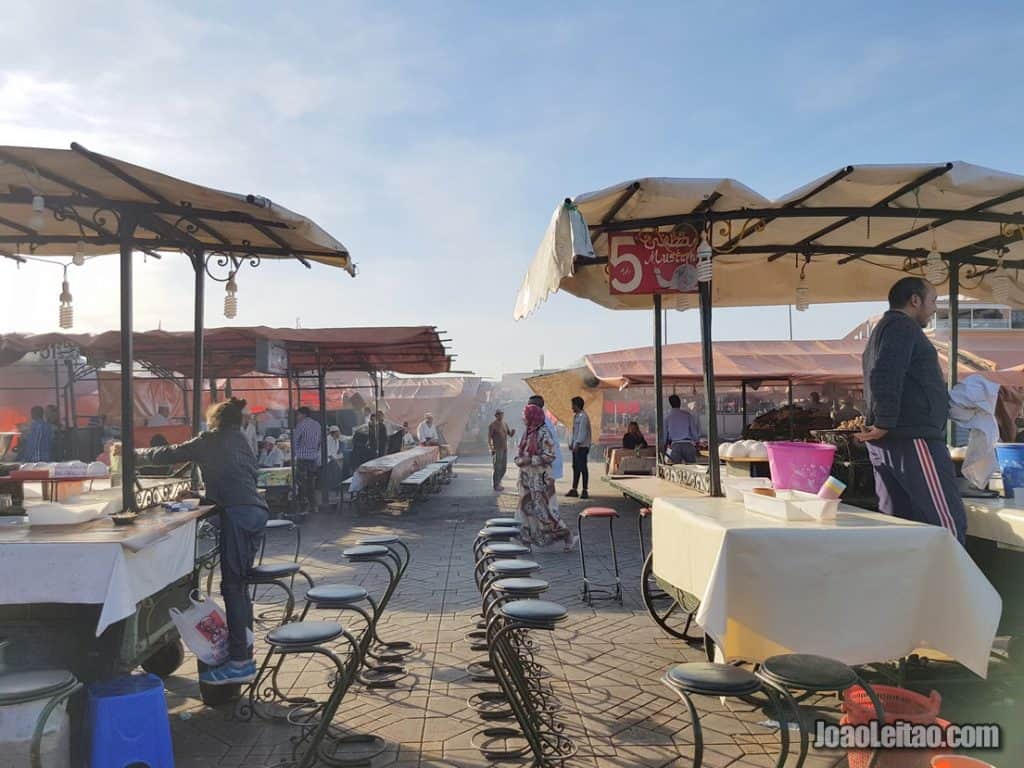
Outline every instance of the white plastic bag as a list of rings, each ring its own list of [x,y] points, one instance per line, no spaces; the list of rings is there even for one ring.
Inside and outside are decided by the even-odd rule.
[[[189,596],[191,604],[184,612],[172,607],[169,613],[184,643],[207,666],[217,666],[228,660],[228,632],[226,616],[222,608],[212,599],[195,589]]]

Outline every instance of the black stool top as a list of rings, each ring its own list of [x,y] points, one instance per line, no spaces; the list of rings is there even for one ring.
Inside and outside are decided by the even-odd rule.
[[[360,545],[388,545],[400,543],[399,537],[393,535],[383,534],[381,535],[376,535],[360,538],[357,543]]]
[[[330,584],[317,586],[307,591],[306,596],[307,600],[314,603],[350,604],[365,600],[368,596],[367,590],[359,586],[343,584]]]
[[[347,558],[361,558],[359,559],[371,558],[389,555],[390,551],[386,546],[376,545],[361,545],[343,550],[342,555]]]
[[[485,527],[513,527],[517,528],[521,527],[521,523],[512,517],[497,517],[488,519],[485,523]]]
[[[550,601],[530,599],[513,601],[501,606],[500,611],[509,619],[526,624],[545,625],[554,624],[567,618],[568,612],[564,606]]]
[[[677,664],[668,670],[663,680],[668,686],[688,692],[709,695],[742,696],[754,693],[761,689],[761,681],[751,672],[743,668],[727,664],[700,662]]]
[[[850,667],[839,661],[825,657],[811,654],[784,654],[770,657],[762,663],[759,673],[765,679],[788,688],[810,691],[842,691],[858,683],[857,675]]]
[[[300,570],[300,566],[296,563],[281,563],[279,564],[266,564],[253,566],[249,571],[245,580],[249,582],[263,580],[273,580],[278,579],[296,574]]]
[[[506,542],[494,542],[484,546],[483,551],[485,554],[498,555],[509,557],[515,557],[519,555],[529,554],[531,550],[524,545]]]
[[[0,674],[0,705],[21,703],[34,700],[47,698],[61,691],[74,683],[75,679],[71,672],[64,670],[36,670],[31,671]]]
[[[512,538],[518,536],[520,532],[519,528],[515,527],[484,527],[478,534],[478,538],[488,539],[495,538]]]
[[[292,521],[278,518],[268,520],[265,525],[265,530],[273,530],[294,529],[297,525]]]
[[[511,577],[497,580],[490,587],[496,591],[508,594],[541,594],[549,588],[549,583],[544,580],[532,578],[518,577]]]
[[[343,629],[340,624],[333,622],[311,621],[290,622],[269,632],[266,639],[271,645],[290,646],[298,646],[315,645],[333,640],[342,634]]]
[[[492,561],[488,567],[488,571],[495,574],[503,576],[523,576],[528,575],[542,568],[538,563],[529,560],[507,559]]]

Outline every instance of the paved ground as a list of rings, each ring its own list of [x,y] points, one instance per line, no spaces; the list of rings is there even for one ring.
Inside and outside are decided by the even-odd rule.
[[[510,489],[500,496],[489,491],[489,467],[483,457],[463,460],[453,483],[405,516],[320,513],[302,525],[302,565],[318,583],[359,582],[379,592],[382,583],[365,567],[342,564],[341,549],[368,533],[397,532],[413,549],[413,562],[380,628],[384,639],[409,639],[419,648],[406,664],[410,674],[394,690],[353,689],[343,703],[336,721],[386,738],[389,750],[374,762],[376,766],[487,766],[469,740],[480,725],[465,699],[486,686],[471,682],[464,666],[481,655],[471,652],[463,634],[470,629],[480,602],[472,578],[471,543],[485,518],[512,511],[516,500]],[[556,678],[568,731],[580,749],[570,766],[690,766],[692,757],[692,731],[680,703],[658,680],[673,662],[703,659],[703,652],[666,636],[655,626],[643,608],[637,587],[641,564],[632,504],[596,481],[591,502],[563,500],[564,520],[575,527],[577,510],[596,502],[615,506],[624,513],[617,526],[618,556],[627,588],[624,606],[606,602],[589,609],[579,600],[579,555],[558,552],[535,555],[552,587],[545,597],[569,607],[571,619],[543,643],[541,656]],[[208,708],[200,702],[191,659],[167,685],[178,767],[276,765],[290,755],[289,727],[278,722],[234,720],[230,708]],[[712,768],[775,765],[778,733],[762,725],[764,713],[742,704],[725,706],[716,699],[700,698],[705,744],[704,764]],[[293,661],[286,667],[285,681],[298,694],[326,697],[326,671],[318,662]],[[604,525],[596,526],[587,542],[588,560],[605,580],[612,572]],[[845,753],[815,753],[806,763],[808,768],[846,766]],[[267,550],[282,558],[293,544],[284,533]],[[824,706],[835,712],[834,700],[823,700]]]

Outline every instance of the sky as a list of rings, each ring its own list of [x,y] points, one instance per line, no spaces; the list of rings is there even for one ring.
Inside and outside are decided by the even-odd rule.
[[[272,262],[239,274],[239,312],[234,322],[222,317],[222,286],[208,285],[206,325],[324,326],[436,324],[452,341],[456,368],[494,377],[506,372],[572,365],[585,354],[650,344],[653,323],[648,312],[612,312],[567,294],[556,294],[526,321],[511,319],[516,293],[556,205],[566,197],[644,176],[732,177],[772,199],[847,164],[963,161],[1024,173],[1024,103],[1019,99],[1024,5],[1013,2],[773,2],[348,3],[38,2],[6,6],[0,38],[0,145],[68,147],[70,142],[221,190],[261,194],[313,219],[348,247],[360,271],[357,277],[324,267]],[[61,274],[57,266],[0,261],[0,332],[56,331]],[[169,254],[159,261],[136,257],[136,329],[189,330],[192,320],[191,270],[183,255]],[[99,257],[69,271],[77,333],[118,327],[117,258]],[[716,310],[713,335],[720,340],[788,338],[788,310],[777,308]],[[880,305],[821,305],[793,315],[794,338],[840,338]],[[668,342],[699,339],[697,314],[671,312],[668,319]]]

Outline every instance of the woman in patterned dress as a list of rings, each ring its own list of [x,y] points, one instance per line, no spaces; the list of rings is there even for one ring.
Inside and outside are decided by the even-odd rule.
[[[528,404],[524,410],[525,432],[521,440],[515,462],[519,469],[519,505],[516,517],[522,524],[521,537],[525,543],[542,547],[561,541],[566,552],[570,551],[575,543],[575,537],[560,517],[551,466],[555,456],[555,439],[545,425],[544,411],[538,406]]]

